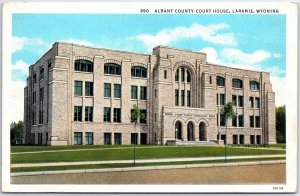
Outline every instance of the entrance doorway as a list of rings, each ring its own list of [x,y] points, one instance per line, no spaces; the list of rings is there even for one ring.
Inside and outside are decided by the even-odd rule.
[[[189,122],[187,126],[187,140],[190,141],[194,141],[194,126],[192,122]]]
[[[182,123],[179,121],[178,120],[175,124],[175,139],[183,140],[182,139]]]
[[[147,133],[141,133],[140,136],[140,144],[147,144]]]
[[[206,126],[204,122],[200,122],[199,127],[199,137],[200,141],[206,141],[207,140],[206,127]]]

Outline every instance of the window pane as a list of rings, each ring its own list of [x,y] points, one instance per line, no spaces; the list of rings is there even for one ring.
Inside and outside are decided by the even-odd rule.
[[[74,121],[82,121],[82,106],[74,106]]]
[[[141,93],[140,91],[141,95],[140,93],[140,99],[143,100],[147,100],[147,87],[141,86],[140,89]]]
[[[118,145],[121,145],[122,144],[122,140],[121,133],[114,133],[114,138],[115,142],[114,143]]]
[[[189,90],[187,92],[187,106],[191,106],[191,94]]]
[[[175,105],[178,106],[179,104],[179,90],[177,89],[175,89]]]
[[[257,128],[261,127],[260,126],[260,116],[255,116],[255,123]]]
[[[189,70],[187,70],[187,82],[191,82],[191,76]]]
[[[85,82],[85,95],[88,96],[93,96],[93,82]]]
[[[104,133],[104,144],[109,145],[111,144],[111,133]]]
[[[107,83],[105,83],[104,86],[104,97],[111,97],[111,84]]]
[[[114,84],[114,97],[117,98],[121,98],[121,85],[119,84]]]
[[[114,108],[114,122],[119,122],[120,124],[121,120],[121,109],[119,108]]]
[[[75,81],[75,96],[82,96],[82,81]]]
[[[238,96],[239,98],[239,104],[238,102],[239,106],[239,107],[243,107],[243,96]]]
[[[179,68],[178,68],[175,74],[175,81],[178,81],[179,79]]]
[[[147,110],[141,110],[141,114],[145,115],[144,116],[144,119],[141,118],[140,121],[140,123],[146,124],[147,122]]]
[[[232,100],[233,106],[237,106],[237,96],[236,95],[232,95]]]
[[[107,107],[104,107],[104,120],[103,118],[104,122],[110,122],[111,120],[110,121],[111,112],[111,108]]]
[[[250,127],[254,127],[254,116],[250,116]]]
[[[74,132],[74,145],[81,145],[82,143],[82,132]]]
[[[181,68],[181,81],[184,82],[185,80],[185,69],[183,68]]]
[[[86,106],[85,109],[85,121],[89,121],[92,122],[93,120],[93,107],[89,106]]]
[[[88,145],[92,145],[93,143],[93,133],[91,132],[86,132],[85,135],[85,140],[86,138],[85,143]]]
[[[181,90],[181,106],[184,106],[185,104],[185,91],[183,90]]]
[[[255,104],[256,108],[260,108],[260,98],[257,98],[256,96],[255,100]]]
[[[137,86],[131,86],[131,99],[137,99]]]

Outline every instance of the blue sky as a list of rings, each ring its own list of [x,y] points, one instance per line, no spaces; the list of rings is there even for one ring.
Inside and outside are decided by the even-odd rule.
[[[285,102],[282,95],[280,94],[286,74],[286,50],[285,46],[286,30],[286,20],[285,15],[215,15],[211,14],[179,15],[174,14],[168,15],[162,15],[150,14],[148,15],[130,14],[21,14],[13,14],[12,21],[13,50],[12,57],[12,80],[24,84],[25,80],[28,75],[28,66],[36,62],[51,46],[56,41],[65,41],[98,47],[146,53],[151,53],[151,49],[158,45],[165,45],[197,51],[207,52],[208,62],[248,69],[270,71],[274,91],[279,95],[276,95],[276,104],[281,105]]]

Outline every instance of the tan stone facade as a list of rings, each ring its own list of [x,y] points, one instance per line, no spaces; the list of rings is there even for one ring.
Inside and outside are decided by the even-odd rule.
[[[165,144],[169,141],[205,141],[216,140],[219,136],[225,141],[225,132],[224,119],[220,114],[221,107],[228,101],[233,101],[237,119],[228,120],[227,143],[243,144],[256,143],[261,144],[276,143],[275,118],[275,94],[272,90],[269,73],[238,69],[207,63],[206,54],[163,46],[154,47],[152,55],[89,47],[68,43],[56,42],[50,50],[29,68],[29,75],[25,89],[25,104],[24,108],[25,136],[25,143],[45,145],[55,145],[92,144],[96,145],[109,144]],[[145,122],[134,124],[131,120],[131,110],[134,104],[138,105],[146,114]],[[135,133],[138,137],[135,142]]]

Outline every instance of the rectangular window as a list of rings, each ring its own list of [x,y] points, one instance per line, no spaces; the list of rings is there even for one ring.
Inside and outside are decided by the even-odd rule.
[[[254,98],[253,97],[249,97],[250,105],[251,108],[254,108]]]
[[[187,106],[190,107],[191,105],[191,95],[190,90],[187,90]]]
[[[185,91],[183,90],[181,90],[181,106],[184,106],[185,104]]]
[[[209,76],[209,84],[212,84],[212,76]]]
[[[244,135],[239,135],[239,138],[240,144],[244,144]]]
[[[111,133],[104,133],[104,144],[107,145],[111,145],[112,144],[111,137]]]
[[[104,83],[104,97],[111,97],[111,84],[109,83]]]
[[[255,116],[255,127],[258,128],[260,127],[260,116]]]
[[[93,82],[85,82],[85,96],[93,96]]]
[[[234,116],[232,118],[232,125],[233,127],[237,127],[237,118],[238,117]]]
[[[40,80],[44,78],[44,69],[43,67],[40,71]]]
[[[114,133],[114,144],[119,145],[123,144],[122,143],[122,138],[121,133]]]
[[[243,103],[244,101],[243,96],[238,96],[238,103],[239,107],[243,107]]]
[[[86,132],[85,135],[85,144],[88,145],[93,145],[93,132]]]
[[[75,81],[75,96],[82,96],[82,81]]]
[[[220,94],[220,105],[225,105],[226,101],[226,99],[225,94]]]
[[[111,122],[111,108],[107,107],[104,107],[104,117],[103,121],[106,122]]]
[[[175,106],[178,106],[179,104],[179,90],[177,89],[175,89]]]
[[[254,116],[250,116],[250,127],[252,127],[253,129],[254,125]]]
[[[157,114],[155,112],[155,123],[157,120]]]
[[[121,98],[121,85],[119,84],[114,84],[114,97],[117,98]]]
[[[256,144],[261,144],[261,135],[256,135]]]
[[[85,121],[89,121],[92,122],[93,120],[93,107],[89,106],[86,106],[85,109]]]
[[[121,120],[121,108],[114,108],[114,117],[113,121],[115,122],[119,122],[120,124]]]
[[[141,112],[142,115],[143,113],[144,119],[140,119],[140,123],[145,124],[147,123],[147,110],[142,109]]]
[[[260,98],[256,97],[255,100],[255,106],[256,108],[260,108]]]
[[[255,135],[250,135],[250,144],[255,144]]]
[[[131,86],[131,99],[137,99],[138,95],[137,92],[138,94],[138,87],[136,86]]]
[[[238,135],[233,135],[233,144],[238,144]]]
[[[181,81],[184,82],[185,80],[185,69],[183,68],[181,68]]]
[[[136,133],[131,133],[131,144],[137,144],[138,138],[138,134]]]
[[[39,124],[43,124],[43,100],[40,101],[39,110]]]
[[[36,74],[34,74],[33,77],[33,84],[36,84],[37,80]]]
[[[42,88],[44,87],[40,88],[40,92],[39,99],[41,101],[43,101],[44,95],[44,88]]]
[[[239,122],[239,127],[244,127],[244,116],[242,115],[240,115],[238,116],[239,120],[238,118]]]
[[[33,92],[33,104],[37,103],[36,102],[36,92]]]
[[[226,126],[226,119],[224,114],[220,114],[220,126]]]
[[[236,95],[232,95],[232,100],[233,106],[237,106],[237,96]]]
[[[74,132],[74,145],[82,145],[82,132]]]
[[[74,106],[74,121],[82,121],[82,106]]]
[[[140,99],[143,100],[147,100],[147,87],[143,86],[141,86],[140,89]]]
[[[216,102],[218,106],[219,104],[219,94],[217,92],[216,97]]]
[[[154,94],[156,99],[157,96],[157,89],[155,89],[155,90]]]
[[[164,70],[164,79],[167,79],[167,70]]]

